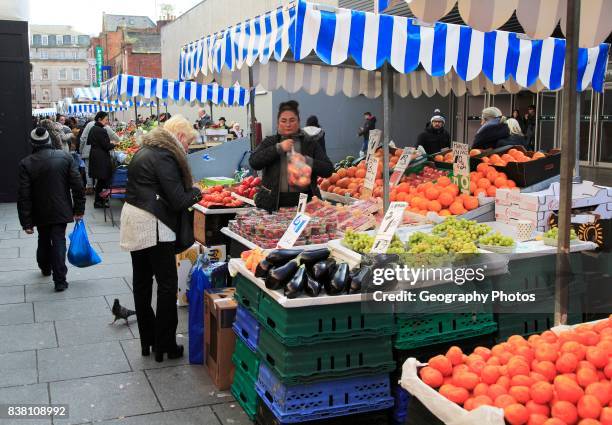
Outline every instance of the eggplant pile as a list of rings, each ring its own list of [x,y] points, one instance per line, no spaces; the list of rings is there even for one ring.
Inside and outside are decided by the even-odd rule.
[[[255,276],[263,279],[267,288],[274,290],[283,290],[285,296],[291,299],[303,294],[313,297],[319,296],[323,291],[328,295],[354,294],[360,293],[363,283],[366,279],[371,278],[372,268],[367,266],[351,271],[347,263],[337,263],[330,255],[330,251],[326,248],[306,251],[300,249],[279,249],[271,251],[265,259],[261,261],[256,270]]]

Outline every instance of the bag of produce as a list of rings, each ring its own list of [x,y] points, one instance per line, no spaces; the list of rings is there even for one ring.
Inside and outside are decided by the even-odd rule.
[[[312,169],[308,162],[307,158],[301,154],[296,152],[292,148],[291,152],[287,152],[287,169],[288,185],[301,189],[309,187],[311,181]]]

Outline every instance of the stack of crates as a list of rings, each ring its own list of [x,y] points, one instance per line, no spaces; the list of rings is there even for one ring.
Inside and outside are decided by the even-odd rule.
[[[365,414],[388,409],[393,405],[389,375],[395,368],[392,349],[393,314],[362,314],[361,302],[286,309],[244,276],[239,275],[234,278],[236,290],[235,297],[239,304],[234,330],[239,337],[234,355],[237,375],[231,391],[250,417],[254,411],[263,417],[274,416],[276,424],[300,423],[331,418]],[[255,376],[252,372],[255,367],[259,368]]]

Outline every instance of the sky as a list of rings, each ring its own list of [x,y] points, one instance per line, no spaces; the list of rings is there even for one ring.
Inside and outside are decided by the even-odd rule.
[[[77,31],[96,36],[100,33],[102,24],[102,12],[110,14],[141,15],[148,16],[155,22],[159,17],[159,12],[161,4],[169,4],[173,6],[175,16],[179,16],[203,0],[64,0],[60,2],[50,2],[46,0],[29,0],[30,5],[29,14],[31,24],[46,25],[71,25]]]

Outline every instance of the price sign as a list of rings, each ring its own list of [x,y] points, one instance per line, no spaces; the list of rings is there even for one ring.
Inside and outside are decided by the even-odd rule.
[[[379,159],[374,156],[372,156],[367,164],[366,171],[366,175],[364,181],[364,187],[369,194],[373,191],[375,184],[378,167],[379,163]]]
[[[411,161],[414,154],[415,148],[406,148],[404,152],[400,157],[395,167],[394,168],[393,173],[390,178],[390,186],[392,187],[398,184],[401,178],[404,174],[407,168]]]
[[[389,207],[382,221],[377,233],[370,253],[375,254],[386,253],[387,250],[398,226],[402,223],[404,211],[407,206],[407,202],[392,202]]]
[[[381,144],[382,138],[382,130],[372,129],[369,133],[368,148],[366,154],[366,161],[369,161],[370,157],[372,156]]]
[[[293,247],[295,243],[308,224],[311,219],[308,215],[302,213],[298,213],[289,225],[288,228],[279,241],[277,245],[278,248],[282,248],[284,249]]]
[[[457,185],[462,193],[466,193],[469,194],[470,176],[469,159],[470,161],[469,152],[469,147],[467,144],[456,142],[452,142],[452,148],[454,157],[453,168],[453,183]]]
[[[308,196],[308,195],[304,193],[300,193],[298,206],[297,211],[299,213],[303,213],[305,212]]]

